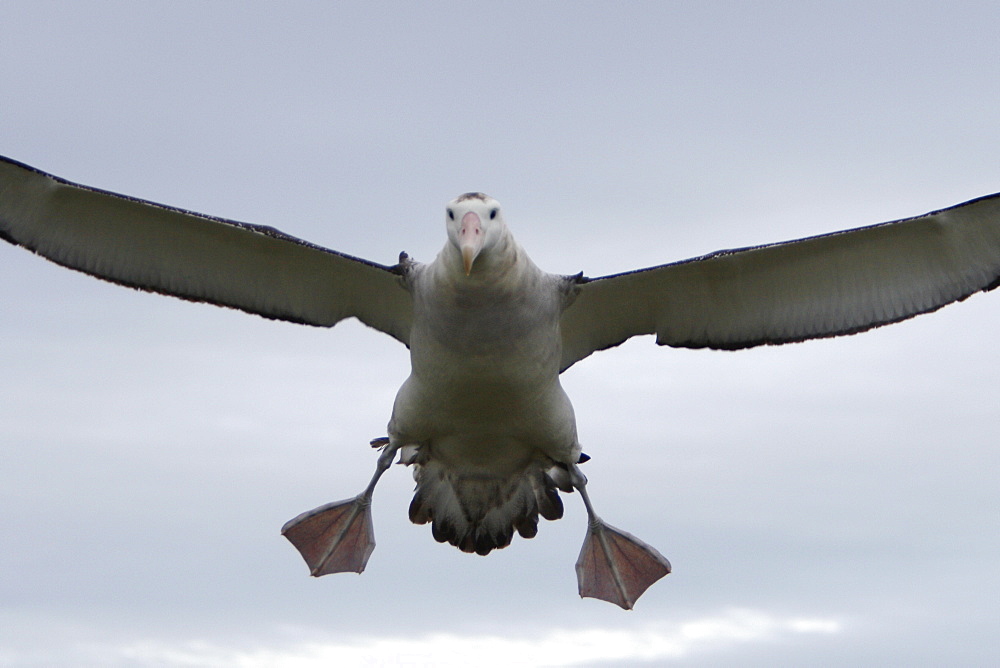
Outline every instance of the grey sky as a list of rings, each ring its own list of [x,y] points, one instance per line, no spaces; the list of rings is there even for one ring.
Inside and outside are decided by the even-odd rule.
[[[404,348],[355,322],[322,331],[126,290],[63,269],[5,244],[0,253],[0,665],[298,665],[481,662],[570,665],[649,661],[657,665],[986,665],[1000,659],[1000,458],[996,374],[1000,366],[1000,296],[979,296],[926,317],[856,337],[732,353],[661,349],[645,338],[585,360],[562,379],[576,407],[594,502],[603,518],[658,547],[675,571],[648,591],[632,613],[577,596],[573,566],[586,529],[582,503],[568,496],[566,517],[486,558],[462,554],[405,519],[413,482],[408,471],[391,469],[374,496],[376,550],[365,573],[313,579],[277,530],[298,512],[360,492],[375,465],[368,439],[383,434],[393,395],[408,371]],[[211,214],[268,225],[329,247],[389,264],[401,250],[429,261],[443,243],[443,204],[462,191],[482,190],[500,199],[513,232],[539,265],[554,272],[600,275],[703,254],[916,215],[1000,190],[1000,8],[994,3],[497,3],[492,5],[380,3],[0,3],[0,153],[71,180]]]

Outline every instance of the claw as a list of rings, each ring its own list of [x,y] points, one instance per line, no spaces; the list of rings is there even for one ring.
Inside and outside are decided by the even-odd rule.
[[[670,562],[655,549],[628,533],[611,526],[597,518],[589,523],[588,532],[576,564],[580,597],[591,597],[613,603],[627,610],[632,608],[636,601],[648,587],[671,571]]]
[[[315,577],[338,572],[362,573],[375,546],[370,500],[363,494],[351,499],[327,504],[301,514],[284,525],[281,532],[298,550],[310,568],[310,574]]]

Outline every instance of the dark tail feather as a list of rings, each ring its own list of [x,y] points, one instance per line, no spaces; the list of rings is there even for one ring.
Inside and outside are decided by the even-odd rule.
[[[414,474],[418,485],[409,508],[409,519],[416,524],[432,523],[432,534],[437,541],[450,543],[463,551],[485,555],[494,549],[500,549],[510,544],[515,531],[524,538],[532,538],[537,534],[539,514],[546,519],[553,520],[563,517],[563,507],[555,481],[537,465],[510,476],[500,476],[488,474],[460,474],[447,470],[435,461],[431,460],[417,465]]]

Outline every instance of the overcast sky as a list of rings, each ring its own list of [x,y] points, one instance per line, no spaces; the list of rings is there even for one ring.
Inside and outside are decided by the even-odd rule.
[[[0,660],[4,666],[265,666],[506,664],[543,665],[986,665],[1000,661],[1000,400],[1000,295],[980,295],[931,315],[856,337],[731,353],[657,348],[648,337],[585,360],[562,377],[576,408],[594,504],[605,519],[656,546],[675,566],[630,612],[577,595],[573,566],[586,531],[578,495],[566,497],[566,517],[486,558],[459,553],[405,518],[413,480],[402,466],[389,470],[374,497],[376,549],[365,573],[314,578],[278,529],[301,511],[360,492],[375,466],[368,439],[384,434],[394,392],[409,370],[405,348],[353,321],[325,331],[123,289],[64,269],[4,244],[0,254]],[[597,276],[740,246],[776,241],[916,215],[1000,190],[1000,6],[996,2],[600,3],[56,3],[0,1],[0,153],[79,183],[262,225],[389,265],[401,250],[430,261],[444,241],[444,204],[459,193],[480,189],[500,199],[514,234],[543,269]]]

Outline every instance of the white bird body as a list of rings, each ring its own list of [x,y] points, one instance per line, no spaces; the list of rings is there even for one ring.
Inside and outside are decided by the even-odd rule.
[[[450,239],[431,265],[408,264],[403,278],[413,297],[413,324],[410,336],[411,373],[397,394],[388,428],[391,444],[420,446],[420,456],[416,459],[418,487],[410,518],[421,523],[435,518],[435,537],[445,537],[464,550],[484,553],[510,543],[511,531],[526,519],[525,532],[534,536],[537,508],[548,504],[543,474],[557,462],[569,467],[580,458],[573,408],[559,381],[561,354],[560,317],[572,297],[568,279],[541,271],[511,237],[494,199],[469,194],[449,204],[450,217],[463,218],[470,214],[489,226],[487,250],[466,271],[459,246]]]
[[[579,455],[571,405],[559,381],[561,296],[557,277],[540,272],[533,265],[497,285],[479,279],[472,285],[455,285],[439,262],[415,269],[411,282],[414,298],[414,320],[410,342],[411,373],[397,394],[389,430],[407,443],[441,441],[438,457],[449,458],[451,449],[461,450],[460,460],[471,464],[479,451],[508,449],[513,460],[523,460],[525,451],[539,450],[559,461],[574,463]],[[476,442],[483,438],[497,439],[489,449]],[[536,287],[524,291],[526,282]]]
[[[556,408],[568,403],[558,381],[560,356],[559,320],[563,306],[558,277],[542,273],[522,252],[506,271],[498,272],[492,267],[479,267],[468,277],[450,260],[456,249],[449,245],[431,265],[414,267],[407,280],[414,299],[414,316],[410,342],[411,374],[397,397],[393,420],[400,433],[422,436],[424,432],[455,433],[463,430],[512,432],[511,418],[539,401]],[[568,458],[573,437],[552,452]],[[559,419],[573,421],[570,410]],[[427,413],[430,408],[432,415],[417,416],[411,413]]]
[[[387,436],[372,443],[384,448],[370,484],[358,497],[320,507],[291,520],[282,530],[305,558],[313,575],[363,570],[374,546],[370,502],[375,485],[398,451],[401,462],[413,465],[418,484],[409,513],[414,523],[432,522],[434,538],[482,554],[509,544],[513,531],[533,537],[539,516],[555,520],[563,512],[557,491],[579,491],[589,514],[589,532],[577,564],[580,592],[629,608],[648,586],[671,570],[668,561],[646,544],[604,523],[594,514],[578,464],[582,459],[572,407],[559,382],[559,374],[580,359],[638,335],[655,334],[658,343],[677,347],[735,349],[851,334],[919,315],[1000,285],[1000,195],[987,196],[917,217],[782,243],[713,253],[699,258],[594,279],[549,275],[536,267],[511,236],[496,201],[477,192],[464,195],[448,204],[446,223],[448,242],[433,263],[422,265],[404,257],[391,268],[316,246],[270,228],[210,217],[74,184],[0,157],[0,237],[62,265],[135,288],[237,308],[271,318],[327,327],[352,316],[410,347],[412,371],[396,396]]]

